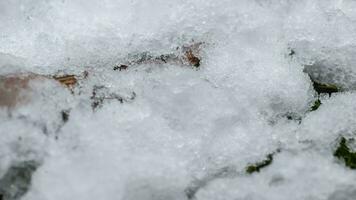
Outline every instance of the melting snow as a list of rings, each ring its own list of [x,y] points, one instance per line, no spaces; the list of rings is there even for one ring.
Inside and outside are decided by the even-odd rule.
[[[2,0],[0,7],[0,199],[49,200],[112,200],[167,199],[186,200],[251,199],[255,200],[304,199],[347,200],[356,196],[356,173],[333,155],[340,137],[355,138],[356,128],[355,86],[356,80],[355,39],[356,27],[355,2],[351,0],[238,0],[191,0],[120,0],[76,0],[70,1]],[[311,80],[334,85],[342,90],[337,93],[316,95]],[[264,161],[269,154],[273,155],[273,162],[251,174],[246,172],[247,167]],[[311,112],[310,108],[318,97],[322,103],[318,109]],[[11,95],[22,100],[2,104]],[[75,75],[76,80],[66,80],[65,75]],[[36,163],[26,170],[26,163]]]

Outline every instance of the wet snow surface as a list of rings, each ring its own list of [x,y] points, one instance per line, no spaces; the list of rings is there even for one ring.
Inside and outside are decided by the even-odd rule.
[[[33,78],[17,97],[22,101],[13,106],[0,106],[0,198],[7,200],[19,199],[28,200],[174,200],[286,200],[350,200],[356,197],[356,172],[346,166],[344,162],[333,155],[341,136],[350,139],[356,136],[356,57],[356,2],[352,0],[191,0],[119,0],[75,0],[71,1],[0,0],[0,76],[7,77],[22,74],[34,74],[43,78]],[[337,86],[341,92],[317,96],[311,80]],[[77,75],[79,81],[70,89],[49,78],[58,75]],[[185,50],[192,47],[200,61],[198,68],[182,58]],[[309,111],[318,97],[322,101],[320,107],[313,112]],[[0,83],[0,92],[12,87]],[[8,95],[4,92],[0,96]]]

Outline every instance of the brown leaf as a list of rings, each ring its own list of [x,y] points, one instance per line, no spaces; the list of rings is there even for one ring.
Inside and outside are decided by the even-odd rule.
[[[66,75],[62,76],[53,76],[54,79],[63,85],[64,85],[69,88],[73,88],[77,83],[77,79],[75,75]]]
[[[190,65],[197,67],[201,66],[200,65],[200,59],[196,56],[194,54],[192,49],[189,49],[189,50],[185,52],[185,56]]]

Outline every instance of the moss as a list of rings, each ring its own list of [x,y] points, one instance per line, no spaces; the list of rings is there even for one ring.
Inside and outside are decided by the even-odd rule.
[[[318,109],[322,103],[321,102],[318,98],[314,103],[310,110],[310,111],[314,111]]]
[[[312,67],[312,65],[306,65],[303,71],[304,73],[308,74],[309,77],[313,85],[314,90],[316,91],[318,95],[323,94],[329,94],[329,97],[332,93],[336,93],[341,91],[343,89],[338,86],[334,84],[327,83],[323,83],[316,80],[311,74],[311,72],[308,72],[307,67]]]
[[[316,81],[312,80],[313,84],[313,87],[315,91],[319,94],[326,93],[330,95],[333,93],[336,93],[340,91],[338,87],[336,85],[330,84],[320,83]]]
[[[246,168],[246,173],[251,174],[256,172],[260,172],[261,169],[266,167],[270,165],[273,161],[273,154],[268,154],[265,160],[262,161],[248,166]]]
[[[339,145],[335,152],[334,151],[334,156],[341,160],[343,160],[346,166],[352,169],[356,169],[356,152],[352,152],[348,146],[347,147],[347,143],[348,141],[343,137],[342,137],[339,143]]]

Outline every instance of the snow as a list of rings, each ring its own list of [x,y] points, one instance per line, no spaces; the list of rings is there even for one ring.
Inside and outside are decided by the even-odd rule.
[[[0,107],[0,180],[15,164],[27,161],[35,161],[41,164],[32,175],[31,186],[21,200],[88,200],[189,199],[188,191],[195,187],[192,199],[267,199],[351,199],[355,194],[355,173],[332,155],[339,137],[355,138],[356,123],[355,92],[356,74],[354,53],[356,26],[355,3],[351,0],[238,0],[191,0],[124,0],[118,1],[68,0],[2,0],[0,6],[0,76],[31,73],[39,74],[42,78],[30,80],[28,88],[20,91],[28,100],[12,108]],[[201,43],[199,55],[201,61],[199,69],[176,60],[166,62],[139,62],[123,70],[113,70],[114,66],[125,64],[138,55],[175,55],[177,59],[183,56],[180,48]],[[310,108],[317,97],[308,74],[315,80],[339,86],[344,90],[340,93],[320,96],[322,104],[318,110],[310,112]],[[60,74],[74,74],[82,77],[85,70],[89,77],[80,79],[77,86],[70,90],[49,77]],[[274,153],[272,164],[253,174],[244,173],[247,166],[265,159],[270,153]],[[93,109],[93,103],[96,97],[103,104]],[[68,122],[62,118],[62,111],[69,112]],[[99,88],[95,97],[92,88]]]

